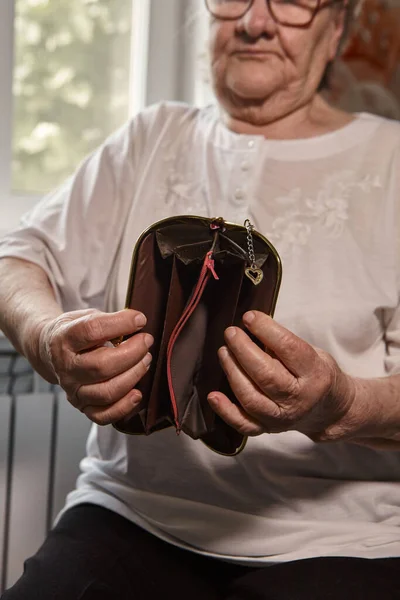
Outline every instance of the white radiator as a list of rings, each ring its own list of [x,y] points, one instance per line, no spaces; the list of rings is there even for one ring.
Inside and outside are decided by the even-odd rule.
[[[36,552],[43,540],[56,515],[64,503],[65,496],[74,486],[78,472],[79,461],[84,456],[86,439],[90,428],[90,422],[67,402],[63,392],[51,386],[32,373],[26,361],[14,353],[4,338],[0,338],[0,594],[15,583],[22,573],[24,560]]]

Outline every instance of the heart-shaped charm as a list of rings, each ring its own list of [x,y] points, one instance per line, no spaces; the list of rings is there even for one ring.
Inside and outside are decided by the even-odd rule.
[[[245,269],[245,274],[255,286],[259,285],[262,281],[264,277],[262,270],[257,268],[252,268],[250,267]]]

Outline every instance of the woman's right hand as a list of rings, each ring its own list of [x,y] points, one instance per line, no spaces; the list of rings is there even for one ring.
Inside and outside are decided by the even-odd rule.
[[[152,357],[149,351],[154,341],[150,334],[139,333],[146,324],[146,319],[144,315],[133,310],[125,310],[110,314],[91,309],[66,313],[45,324],[40,333],[39,349],[41,361],[49,372],[54,373],[55,379],[66,393],[70,403],[86,415],[90,420],[99,425],[104,426],[136,414],[141,408],[141,394],[135,387],[149,369]],[[108,341],[136,333],[116,348]]]

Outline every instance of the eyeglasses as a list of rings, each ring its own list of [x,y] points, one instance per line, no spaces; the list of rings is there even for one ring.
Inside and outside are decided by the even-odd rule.
[[[306,27],[310,25],[314,19],[318,11],[329,4],[337,2],[339,0],[329,0],[322,4],[321,0],[266,0],[271,14],[274,20],[280,24],[293,27]],[[242,18],[250,9],[255,0],[205,0],[208,11],[217,19],[226,20],[236,20]]]

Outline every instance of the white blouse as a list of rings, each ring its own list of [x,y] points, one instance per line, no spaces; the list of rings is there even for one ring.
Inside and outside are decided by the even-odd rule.
[[[133,245],[141,232],[154,221],[178,214],[216,215],[241,224],[247,217],[274,243],[283,260],[283,281],[275,318],[307,341],[330,352],[347,373],[362,377],[379,377],[400,372],[399,246],[400,164],[400,125],[368,114],[358,114],[353,122],[336,132],[308,139],[279,141],[232,133],[224,126],[215,107],[197,109],[181,104],[164,103],[147,109],[109,139],[96,153],[87,159],[73,177],[24,217],[20,228],[0,241],[0,256],[14,256],[34,262],[46,271],[65,310],[93,307],[105,310],[123,309]],[[76,489],[68,496],[67,508],[87,501],[110,508],[167,541],[190,550],[245,564],[270,563],[323,555],[371,557],[400,556],[400,453],[382,452],[345,443],[317,445],[300,433],[292,432],[251,438],[245,450],[235,458],[222,457],[184,435],[177,437],[172,429],[147,437],[125,436],[112,429],[93,426]]]

